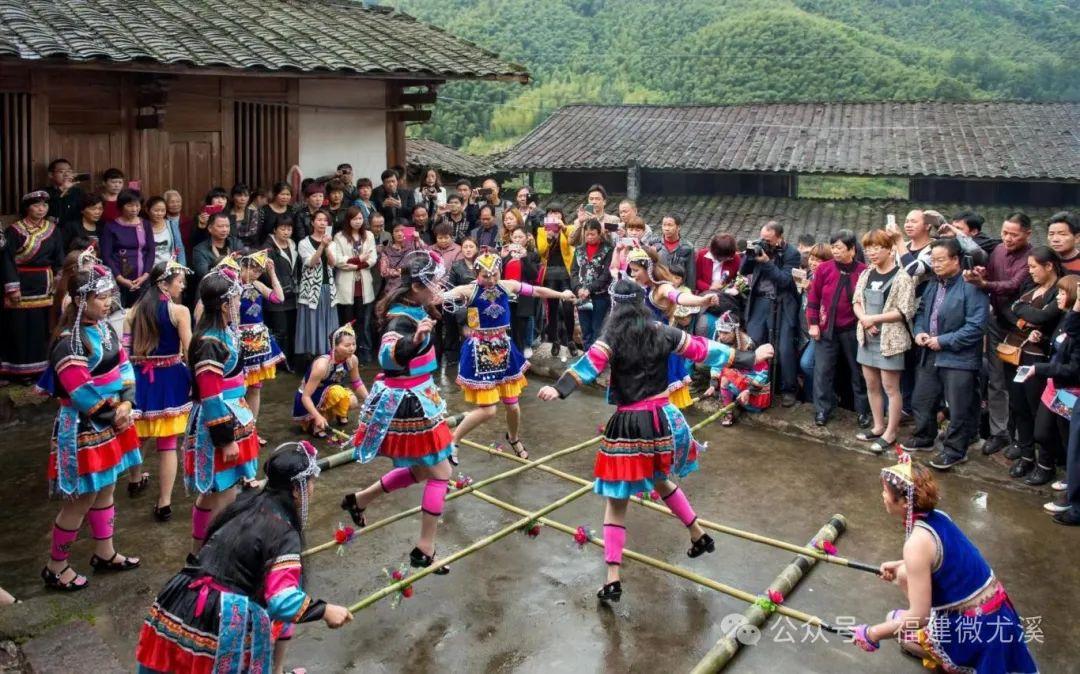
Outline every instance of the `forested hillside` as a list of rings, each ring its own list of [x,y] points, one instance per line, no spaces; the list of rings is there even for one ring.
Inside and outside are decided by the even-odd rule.
[[[993,99],[1080,100],[1080,5],[1074,0],[396,0],[394,6],[529,67],[534,84],[451,83],[442,88],[433,121],[412,131],[478,154],[504,149],[530,130],[551,111],[568,102],[729,103],[780,101],[918,99],[965,100]]]

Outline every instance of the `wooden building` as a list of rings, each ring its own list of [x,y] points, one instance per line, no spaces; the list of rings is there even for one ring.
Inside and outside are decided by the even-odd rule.
[[[444,186],[450,191],[457,179],[466,179],[475,182],[488,177],[493,177],[501,181],[510,175],[496,167],[491,158],[472,155],[428,139],[408,138],[406,142],[407,171],[410,185],[418,184],[424,171],[429,168],[434,168],[439,172]]]
[[[524,68],[395,10],[343,0],[234,0],[228,4],[177,0],[0,0],[0,215],[15,212],[21,194],[45,183],[48,161],[61,156],[71,161],[75,170],[98,178],[106,168],[118,167],[148,195],[177,188],[192,205],[212,186],[243,182],[252,187],[280,181],[295,164],[309,177],[333,173],[339,162],[351,162],[355,175],[374,178],[389,165],[405,164],[405,124],[428,120],[438,85],[452,79],[529,80]]]
[[[498,159],[498,166],[521,173],[550,172],[554,194],[547,198],[575,208],[589,185],[600,182],[613,195],[635,199],[648,222],[656,223],[663,214],[678,213],[684,217],[684,235],[701,245],[717,230],[750,237],[769,219],[782,222],[791,234],[808,233],[822,240],[837,228],[847,227],[862,231],[884,224],[887,213],[902,218],[911,207],[933,207],[947,214],[971,207],[984,215],[993,231],[1010,210],[1023,210],[1038,221],[1055,211],[1080,205],[1080,103],[881,103],[820,103],[719,106],[577,105],[564,106]],[[797,198],[800,176],[825,175],[902,177],[909,182],[908,200],[843,199],[839,200]]]

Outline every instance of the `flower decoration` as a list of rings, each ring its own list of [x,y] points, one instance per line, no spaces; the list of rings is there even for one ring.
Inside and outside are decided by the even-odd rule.
[[[574,534],[574,542],[578,545],[579,549],[583,548],[590,541],[593,536],[593,532],[584,526],[579,526]]]
[[[473,484],[473,479],[470,477],[459,472],[457,479],[450,483],[452,487],[459,490],[464,489],[468,487]]]
[[[535,538],[539,536],[541,528],[541,524],[536,520],[531,520],[524,525],[523,524],[522,531],[530,538]]]
[[[784,597],[782,593],[777,590],[769,588],[766,593],[767,598],[773,603],[778,605],[784,603]]]
[[[344,555],[344,546],[352,542],[356,534],[356,528],[349,526],[345,526],[340,523],[334,533],[334,542],[338,545],[337,552],[338,555]]]
[[[393,568],[383,568],[383,574],[388,578],[388,584],[395,584],[405,579],[408,575],[408,568],[403,562],[400,566]],[[412,598],[414,590],[410,584],[398,589],[398,593],[391,602],[392,607],[395,609],[402,598]]]
[[[813,539],[810,546],[829,555],[834,556],[838,554],[838,550],[832,542],[827,540],[823,540]]]
[[[654,489],[648,492],[642,491],[637,493],[637,498],[643,501],[647,501],[660,502],[662,498],[657,490]]]

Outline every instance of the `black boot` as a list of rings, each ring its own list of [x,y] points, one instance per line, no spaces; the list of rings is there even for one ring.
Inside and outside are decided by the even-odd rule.
[[[1008,474],[1013,478],[1018,479],[1027,476],[1033,469],[1035,465],[1033,458],[1023,457],[1019,457],[1014,462]]]
[[[1055,473],[1054,467],[1046,467],[1040,464],[1036,464],[1035,468],[1028,475],[1024,481],[1025,484],[1032,486],[1041,486],[1047,484],[1053,480]]]
[[[695,558],[707,552],[711,553],[715,551],[715,545],[713,540],[707,533],[703,533],[697,540],[693,540],[691,548],[687,552],[687,556],[691,558]]]
[[[606,584],[597,592],[597,596],[600,601],[606,603],[616,603],[620,601],[622,593],[621,581],[615,581]]]
[[[428,555],[422,552],[417,546],[410,553],[410,565],[415,568],[426,568],[432,565],[434,561],[434,555]],[[432,573],[435,575],[445,575],[450,573],[450,568],[443,566]]]
[[[1006,448],[1004,454],[1005,457],[1010,460],[1016,460],[1025,454],[1025,449],[1014,443],[1010,443]]]

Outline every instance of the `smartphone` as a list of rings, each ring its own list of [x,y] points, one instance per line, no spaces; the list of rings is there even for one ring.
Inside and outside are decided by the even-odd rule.
[[[561,222],[557,219],[546,219],[544,223],[544,227],[547,232],[553,234],[558,234],[561,228]]]
[[[895,214],[890,213],[886,215],[886,229],[891,230],[895,229],[897,225],[896,218]]]
[[[83,182],[91,180],[91,174],[83,172],[84,173],[76,173],[73,177],[74,182]]]
[[[591,204],[585,204],[582,208],[586,213],[590,214],[594,214],[595,212],[594,206]]]
[[[620,226],[618,222],[613,223],[604,223],[604,229],[608,232],[617,232]]]
[[[415,227],[410,226],[402,227],[404,239],[407,241],[411,240],[415,240],[417,236],[417,232]]]
[[[1019,367],[1013,380],[1016,383],[1022,383],[1026,381],[1033,371],[1033,365],[1025,365]]]
[[[493,191],[491,188],[479,188],[477,191],[480,197],[487,198],[492,195]]]
[[[618,242],[618,243],[627,247],[633,247],[638,245],[639,243],[637,239],[630,237],[621,237]]]
[[[202,209],[202,213],[209,215],[213,215],[220,212],[224,210],[224,207],[220,205],[204,205]]]

